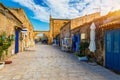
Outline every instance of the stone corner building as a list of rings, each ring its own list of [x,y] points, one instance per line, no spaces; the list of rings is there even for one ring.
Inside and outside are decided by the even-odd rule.
[[[28,47],[33,46],[34,43],[33,38],[33,27],[31,23],[27,17],[23,9],[19,8],[11,8],[5,7],[1,2],[0,5],[0,35],[4,32],[8,33],[7,34],[7,36],[14,34],[15,35],[15,39],[12,44],[13,45],[9,48],[8,52],[8,56],[12,56],[11,55],[19,52],[24,51],[24,49]],[[26,33],[23,33],[22,31],[23,29],[27,29]]]
[[[50,15],[50,38],[52,43],[52,39],[56,38],[58,34],[59,35],[60,34],[60,30],[62,26],[66,24],[66,23],[70,21],[70,19],[60,19],[52,18]]]

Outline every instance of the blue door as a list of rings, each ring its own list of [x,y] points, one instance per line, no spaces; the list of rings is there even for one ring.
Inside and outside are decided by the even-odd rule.
[[[17,29],[15,32],[15,53],[18,53],[19,51],[19,31]]]
[[[75,52],[76,50],[76,35],[73,35],[72,40],[72,51]]]
[[[79,51],[80,39],[80,34],[77,34],[76,45],[76,51]]]
[[[116,29],[118,30],[112,30],[106,31],[105,36],[105,63],[106,67],[107,67],[113,70],[120,72],[120,29]]]

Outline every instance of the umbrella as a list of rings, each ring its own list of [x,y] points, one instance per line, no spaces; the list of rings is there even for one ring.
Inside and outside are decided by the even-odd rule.
[[[96,27],[94,23],[92,23],[90,27],[91,31],[90,32],[90,43],[89,48],[91,52],[94,52],[96,50],[95,37],[95,31]]]

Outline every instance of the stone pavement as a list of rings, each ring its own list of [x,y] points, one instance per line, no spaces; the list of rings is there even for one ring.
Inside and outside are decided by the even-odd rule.
[[[97,65],[95,66],[91,65],[87,63],[78,61],[76,57],[71,54],[60,51],[59,49],[54,46],[43,45],[37,44],[34,50],[26,51],[18,54],[10,58],[13,62],[12,64],[5,65],[5,68],[1,70],[0,71],[0,80],[120,80],[120,75],[118,75],[102,67]]]

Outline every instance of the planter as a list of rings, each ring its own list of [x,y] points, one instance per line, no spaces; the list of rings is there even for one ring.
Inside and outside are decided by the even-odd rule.
[[[13,62],[11,61],[5,61],[5,64],[11,64]]]
[[[78,60],[81,61],[87,61],[88,60],[87,56],[82,56],[84,57],[78,57]]]
[[[0,62],[0,70],[4,67],[5,63],[6,62]]]

